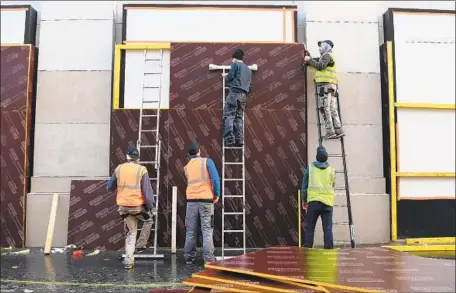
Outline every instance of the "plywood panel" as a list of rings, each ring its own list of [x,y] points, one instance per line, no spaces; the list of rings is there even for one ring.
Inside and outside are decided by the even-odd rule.
[[[25,46],[1,47],[1,121],[1,149],[0,153],[1,173],[0,181],[1,193],[1,246],[9,246],[20,247],[24,244],[25,222],[25,197],[29,189],[28,182],[30,174],[31,134],[33,87],[33,82],[35,74],[34,57],[34,47],[30,45]]]

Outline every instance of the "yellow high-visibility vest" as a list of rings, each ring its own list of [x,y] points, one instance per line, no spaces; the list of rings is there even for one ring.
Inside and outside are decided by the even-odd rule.
[[[330,66],[329,65],[323,70],[316,70],[315,77],[314,79],[316,83],[329,83],[337,85],[338,84],[336,70],[336,61],[334,55],[331,53],[327,52],[322,55],[323,56],[326,54],[330,55],[334,65]]]
[[[320,169],[316,167],[311,163],[308,170],[309,174],[309,182],[307,190],[307,202],[317,201],[321,202],[329,206],[333,206],[335,194],[333,186],[335,179],[335,170],[331,167],[324,169]]]

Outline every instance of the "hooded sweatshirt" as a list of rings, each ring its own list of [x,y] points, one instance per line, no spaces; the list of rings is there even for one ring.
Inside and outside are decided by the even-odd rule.
[[[331,57],[330,54],[324,54],[328,52],[331,53],[332,49],[330,45],[324,42],[320,45],[323,47],[323,51],[321,56],[318,60],[318,58],[311,59],[308,61],[308,65],[320,71],[323,70],[328,66],[333,66],[334,62]]]
[[[301,195],[302,199],[302,203],[307,203],[307,192],[309,176],[309,168],[307,167],[304,172],[304,176],[303,177]],[[316,167],[320,169],[325,169],[329,167],[329,164],[326,162],[313,161],[315,162],[311,163]]]

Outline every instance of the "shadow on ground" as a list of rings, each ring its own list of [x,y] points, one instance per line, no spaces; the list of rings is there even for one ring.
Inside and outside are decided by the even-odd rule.
[[[203,269],[204,265],[202,259],[198,260],[192,265],[186,265],[181,252],[176,255],[165,254],[165,260],[137,260],[135,267],[132,271],[125,270],[119,258],[119,254],[115,252],[103,252],[94,256],[85,256],[77,260],[69,253],[56,253],[45,257],[40,249],[31,249],[29,254],[13,254],[9,251],[6,255],[2,249],[1,264],[1,283],[0,292],[28,292],[32,293],[45,292],[72,292],[76,293],[89,292],[120,292],[124,293],[135,292],[148,292],[153,289],[162,288],[186,288],[179,286],[181,282],[191,277],[192,274]]]

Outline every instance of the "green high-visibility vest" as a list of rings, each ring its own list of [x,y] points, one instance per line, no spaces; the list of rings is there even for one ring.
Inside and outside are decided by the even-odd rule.
[[[337,70],[336,65],[336,61],[334,55],[331,53],[327,52],[322,55],[322,57],[326,54],[330,55],[334,65],[330,66],[328,65],[325,69],[320,71],[318,70],[316,71],[314,79],[316,83],[329,83],[337,85],[338,84],[336,70]]]
[[[307,202],[318,201],[330,206],[334,206],[334,199],[335,195],[333,186],[335,179],[335,170],[331,167],[324,169],[320,169],[316,167],[311,163],[308,170],[309,174],[308,186],[307,191]]]

